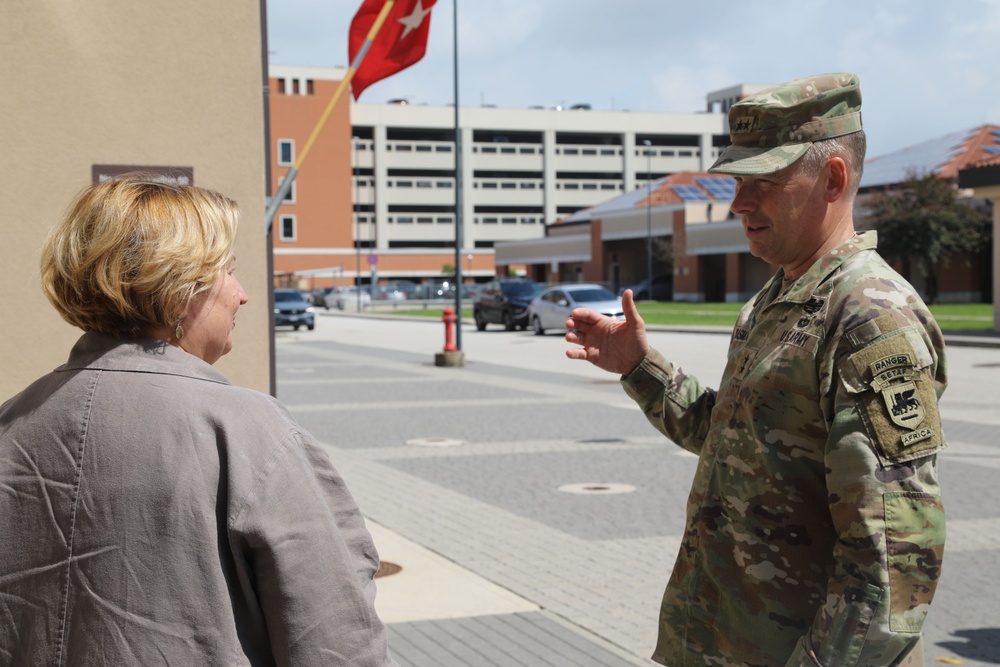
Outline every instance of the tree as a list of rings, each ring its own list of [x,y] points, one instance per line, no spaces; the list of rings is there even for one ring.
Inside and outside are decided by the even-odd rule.
[[[869,206],[868,220],[878,232],[878,250],[889,261],[901,260],[923,277],[928,303],[935,303],[938,295],[938,280],[937,273],[939,266],[947,266],[953,257],[983,250],[990,238],[992,226],[989,213],[969,201],[960,201],[952,184],[933,175],[920,177],[911,176],[897,188],[884,190],[875,195]]]

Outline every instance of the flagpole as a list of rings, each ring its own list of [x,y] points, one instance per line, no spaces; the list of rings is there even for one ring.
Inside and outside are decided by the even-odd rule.
[[[455,345],[458,352],[462,352],[462,263],[463,227],[462,210],[463,202],[462,163],[461,158],[462,152],[461,131],[459,123],[459,88],[458,65],[458,0],[453,0],[453,24],[454,42],[453,51],[454,105],[455,164],[455,269],[456,273],[455,300],[456,317],[455,338]]]
[[[270,236],[274,217],[281,204],[291,189],[292,184],[317,138],[343,93],[347,89],[357,70],[395,3],[395,0],[386,0],[370,29],[363,44],[350,65],[345,76],[341,81],[303,148],[293,166],[286,174],[277,193],[270,198],[265,217],[267,235]]]

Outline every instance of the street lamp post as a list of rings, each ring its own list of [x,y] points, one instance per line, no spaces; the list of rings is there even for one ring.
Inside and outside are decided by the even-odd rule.
[[[354,160],[354,167],[353,171],[355,196],[354,206],[355,226],[356,266],[355,287],[357,302],[357,312],[361,312],[360,280],[361,272],[360,196],[359,173],[360,175],[359,152],[360,138],[357,136],[353,136]]]
[[[652,239],[651,216],[652,175],[651,168],[651,141],[648,139],[643,141],[647,159],[647,202],[646,206],[647,228],[647,242],[646,246],[647,258],[647,298],[652,299],[652,286],[653,282],[652,269]]]

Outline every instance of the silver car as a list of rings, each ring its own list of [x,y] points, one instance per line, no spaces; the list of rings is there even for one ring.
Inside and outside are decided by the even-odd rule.
[[[574,308],[585,307],[617,320],[624,317],[620,298],[603,286],[596,284],[568,284],[549,287],[532,301],[529,307],[529,322],[536,335],[543,335],[546,329],[555,329],[564,330],[566,322]]]

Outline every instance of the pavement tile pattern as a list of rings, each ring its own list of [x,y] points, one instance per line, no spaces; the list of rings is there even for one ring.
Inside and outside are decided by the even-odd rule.
[[[535,612],[390,623],[390,646],[402,666],[651,665],[659,602],[677,550],[695,459],[656,434],[612,378],[586,377],[536,366],[468,361],[463,369],[435,367],[431,354],[388,348],[355,336],[350,343],[299,334],[277,338],[278,397],[300,423],[324,443],[367,518],[539,606]],[[949,521],[944,575],[925,629],[927,663],[940,657],[974,665],[1000,665],[1000,484],[999,420],[984,419],[983,391],[994,392],[987,401],[997,406],[995,365],[968,363],[980,389],[955,404],[959,420],[943,412],[949,446],[939,463]],[[527,345],[541,344],[555,350],[566,345],[517,332],[506,334],[511,355],[528,354]],[[564,493],[558,488],[570,484],[592,486],[595,493]],[[420,438],[456,441],[440,447],[406,444]],[[600,488],[618,484],[635,488],[629,493],[601,494]],[[993,362],[1000,362],[1000,350],[989,350]],[[403,326],[384,322],[364,326]]]

